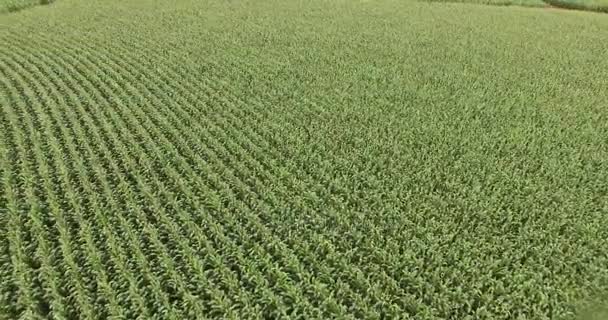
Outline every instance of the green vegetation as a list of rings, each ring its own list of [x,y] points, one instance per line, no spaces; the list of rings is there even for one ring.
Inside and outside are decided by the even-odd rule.
[[[582,10],[589,11],[594,11],[599,12],[608,13],[608,0],[543,0],[547,3],[553,6],[568,9]]]
[[[605,15],[559,10],[534,10],[519,7],[469,6],[394,0],[364,1],[250,1],[62,0],[51,6],[0,16],[0,319],[79,318],[251,318],[576,319],[589,310],[596,310],[608,293],[608,68]]]
[[[491,5],[504,6],[514,6],[537,7],[554,7],[566,9],[570,9],[600,12],[608,13],[608,0],[424,0],[422,1],[435,2],[450,2],[467,3]]]
[[[538,7],[546,7],[547,3],[542,0],[424,0],[422,1],[435,2],[446,2],[465,3],[482,4],[486,5],[507,6],[515,6]]]
[[[0,14],[18,11],[32,6],[39,5],[49,4],[55,0],[0,0]]]

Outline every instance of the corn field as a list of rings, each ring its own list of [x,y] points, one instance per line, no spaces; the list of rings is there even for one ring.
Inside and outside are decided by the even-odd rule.
[[[608,21],[600,15],[519,8],[504,8],[404,1],[178,1],[61,0],[48,5],[0,16],[0,319],[283,319],[570,319],[606,306],[608,285],[608,41],[602,41]]]

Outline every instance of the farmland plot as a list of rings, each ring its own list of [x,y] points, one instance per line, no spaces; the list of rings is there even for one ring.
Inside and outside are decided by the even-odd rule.
[[[397,1],[128,1],[62,0],[51,5],[0,16],[0,319],[211,318],[259,318],[566,319],[600,311],[608,293],[608,173],[608,18],[599,14],[538,9]]]

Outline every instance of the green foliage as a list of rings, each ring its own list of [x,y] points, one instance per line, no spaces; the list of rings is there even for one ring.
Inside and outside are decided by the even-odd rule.
[[[599,12],[608,13],[608,0],[542,0],[555,7],[570,9],[590,11],[594,11]]]
[[[23,9],[37,5],[46,5],[51,4],[55,0],[0,0],[0,14],[5,13],[15,12]]]
[[[608,143],[608,75],[607,44],[600,36],[608,23],[603,15],[546,10],[429,4],[415,1],[177,1],[61,0],[61,10],[39,8],[35,14],[1,15],[0,30],[0,318],[114,319],[275,318],[326,319],[336,318],[387,319],[575,319],[602,316],[608,290]]]
[[[466,3],[490,5],[503,6],[513,6],[536,7],[552,7],[577,10],[601,12],[608,13],[608,0],[423,0],[421,1],[434,2],[447,2]]]
[[[507,6],[514,6],[537,7],[546,7],[547,3],[543,0],[423,0],[421,1],[436,2],[448,2],[463,3],[482,4],[486,5]]]

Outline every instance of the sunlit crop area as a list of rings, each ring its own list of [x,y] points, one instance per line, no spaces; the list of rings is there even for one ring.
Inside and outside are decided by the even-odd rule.
[[[393,0],[365,1],[61,0],[52,4],[0,15],[0,319],[131,319],[260,318],[341,319],[574,319],[601,311],[608,297],[608,15],[541,8],[503,7]]]

